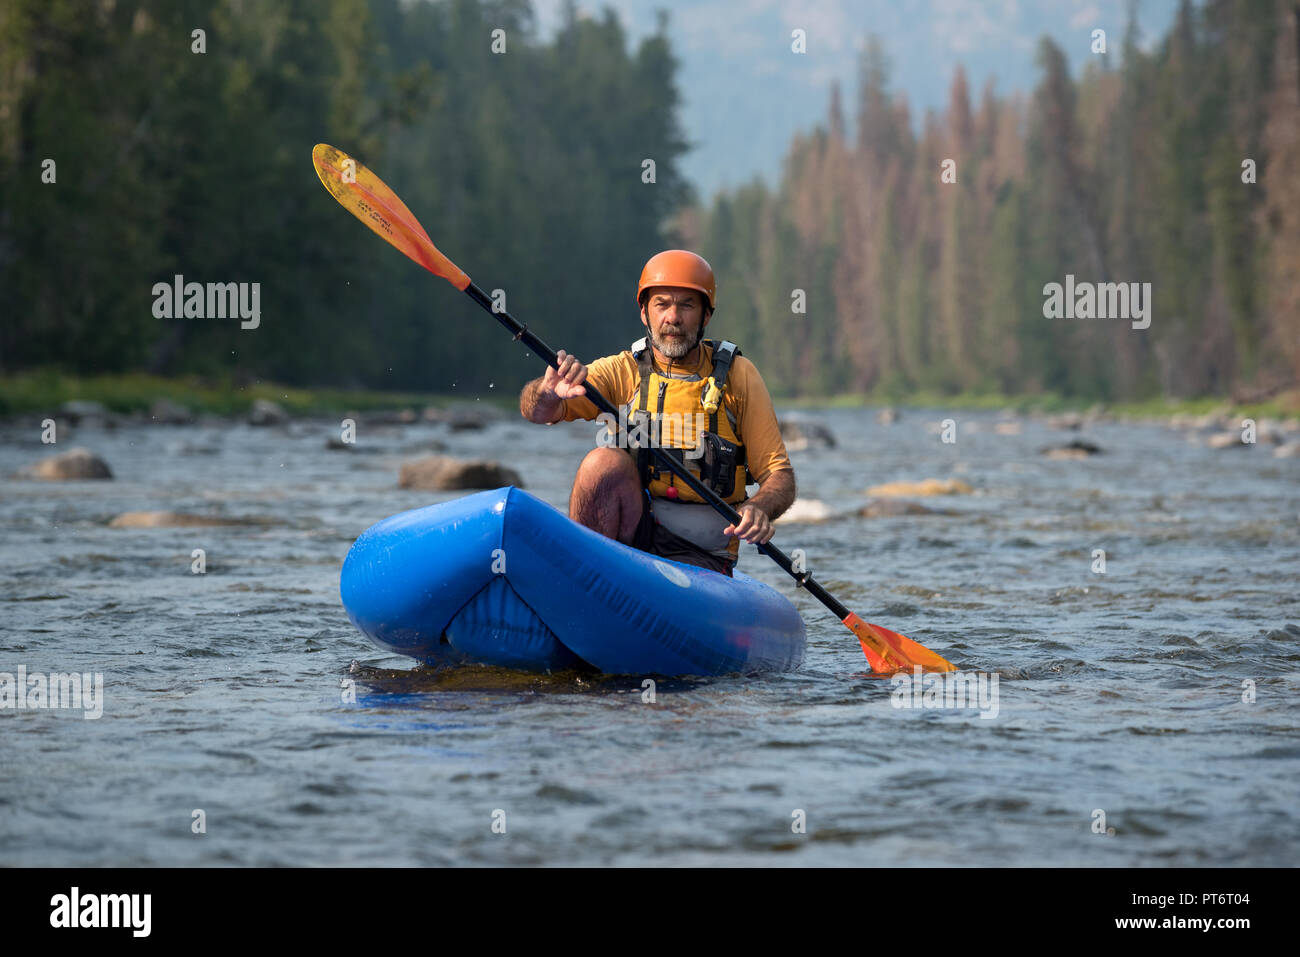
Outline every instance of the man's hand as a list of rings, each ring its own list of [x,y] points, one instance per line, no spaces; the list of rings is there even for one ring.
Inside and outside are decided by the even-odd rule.
[[[758,492],[751,498],[736,507],[742,521],[723,530],[725,534],[737,536],[756,545],[766,544],[774,535],[773,519],[784,513],[796,498],[794,472],[789,469],[781,469],[770,473],[761,484]]]
[[[562,400],[585,395],[585,387],[581,384],[587,376],[587,367],[561,349],[556,355],[558,368],[547,367],[545,375],[527,383],[521,392],[520,409],[524,418],[539,424],[552,424],[562,417]]]
[[[548,366],[542,382],[542,389],[560,399],[566,399],[585,395],[585,387],[581,384],[586,378],[588,368],[572,356],[567,354],[562,349],[556,353],[557,369]]]
[[[764,510],[751,502],[741,503],[737,510],[741,516],[741,521],[724,529],[724,534],[737,536],[748,542],[758,545],[766,544],[772,537],[774,533],[772,521]]]

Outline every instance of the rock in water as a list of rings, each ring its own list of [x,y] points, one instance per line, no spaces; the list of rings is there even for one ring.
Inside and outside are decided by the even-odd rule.
[[[194,414],[187,408],[166,398],[159,398],[152,403],[149,410],[149,417],[155,424],[176,425],[191,424],[194,420]]]
[[[786,524],[819,523],[830,519],[834,517],[833,511],[828,504],[819,500],[807,499],[797,499],[788,510],[775,520],[774,524]]]
[[[794,420],[787,419],[777,421],[782,439],[788,451],[800,451],[813,447],[836,448],[836,441],[829,429],[819,423],[805,420]]]
[[[250,425],[259,426],[270,426],[288,423],[289,417],[283,408],[273,401],[262,399],[255,399],[250,410],[248,421]]]
[[[1077,460],[1086,459],[1101,452],[1100,447],[1085,440],[1077,439],[1064,446],[1050,447],[1042,449],[1041,454],[1050,459],[1057,460]]]
[[[1207,445],[1213,449],[1240,448],[1248,448],[1249,444],[1242,441],[1242,433],[1236,430],[1212,434],[1207,441]]]
[[[59,416],[65,418],[75,425],[87,419],[104,420],[108,418],[108,410],[100,403],[95,401],[81,400],[70,400],[63,403],[58,410]]]
[[[886,407],[879,410],[876,414],[876,420],[878,424],[885,425],[891,425],[897,423],[900,418],[900,413],[896,408],[890,407]]]
[[[109,522],[109,527],[118,528],[166,528],[189,527],[210,527],[251,524],[246,521],[209,517],[166,511],[139,511],[120,514]]]
[[[895,517],[914,515],[945,514],[950,513],[940,510],[932,509],[914,502],[897,499],[870,500],[856,512],[858,516],[870,518]]]
[[[78,447],[63,453],[46,458],[35,464],[25,474],[33,478],[45,480],[67,480],[112,479],[112,473],[105,461],[85,448]]]
[[[1084,418],[1079,412],[1068,412],[1049,416],[1046,421],[1047,427],[1078,431],[1084,424]]]
[[[506,486],[524,487],[521,476],[513,470],[494,462],[479,460],[469,461],[443,456],[431,456],[402,464],[399,475],[399,486],[403,488],[438,491],[464,489],[491,489]]]
[[[1209,448],[1218,449],[1242,447],[1244,444],[1241,440],[1241,433],[1234,431],[1222,432],[1211,435],[1206,439],[1206,444]]]
[[[927,479],[918,482],[898,481],[875,486],[866,491],[869,496],[885,498],[893,498],[913,496],[922,497],[956,494],[969,494],[974,491],[970,485],[960,480],[954,479],[941,480],[937,479]]]
[[[368,426],[412,425],[419,421],[419,416],[414,409],[407,408],[400,410],[387,410],[373,411],[358,415],[350,413],[349,417]]]

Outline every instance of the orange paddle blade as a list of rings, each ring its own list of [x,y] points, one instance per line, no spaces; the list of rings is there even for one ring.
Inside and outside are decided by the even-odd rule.
[[[911,639],[885,628],[864,621],[855,613],[851,612],[842,622],[856,634],[873,672],[880,674],[892,674],[899,671],[909,671],[918,666],[927,672],[945,672],[958,670],[950,662]]]
[[[358,160],[327,144],[317,144],[313,150],[313,162],[321,182],[336,200],[375,232],[418,264],[462,290],[468,287],[470,278],[436,248],[419,222],[392,190]]]

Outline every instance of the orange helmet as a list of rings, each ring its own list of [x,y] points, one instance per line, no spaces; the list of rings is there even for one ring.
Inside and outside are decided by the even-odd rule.
[[[674,249],[662,252],[652,257],[643,268],[637,291],[637,301],[640,306],[643,292],[648,288],[659,286],[685,287],[697,290],[704,296],[706,308],[711,312],[715,309],[715,279],[713,271],[708,262],[696,254],[685,250]]]

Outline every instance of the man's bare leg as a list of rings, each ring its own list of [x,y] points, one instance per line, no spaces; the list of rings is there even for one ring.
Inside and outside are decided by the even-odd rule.
[[[630,545],[642,513],[642,490],[631,456],[618,448],[601,447],[589,452],[580,465],[574,480],[570,503],[570,516],[574,521]]]

